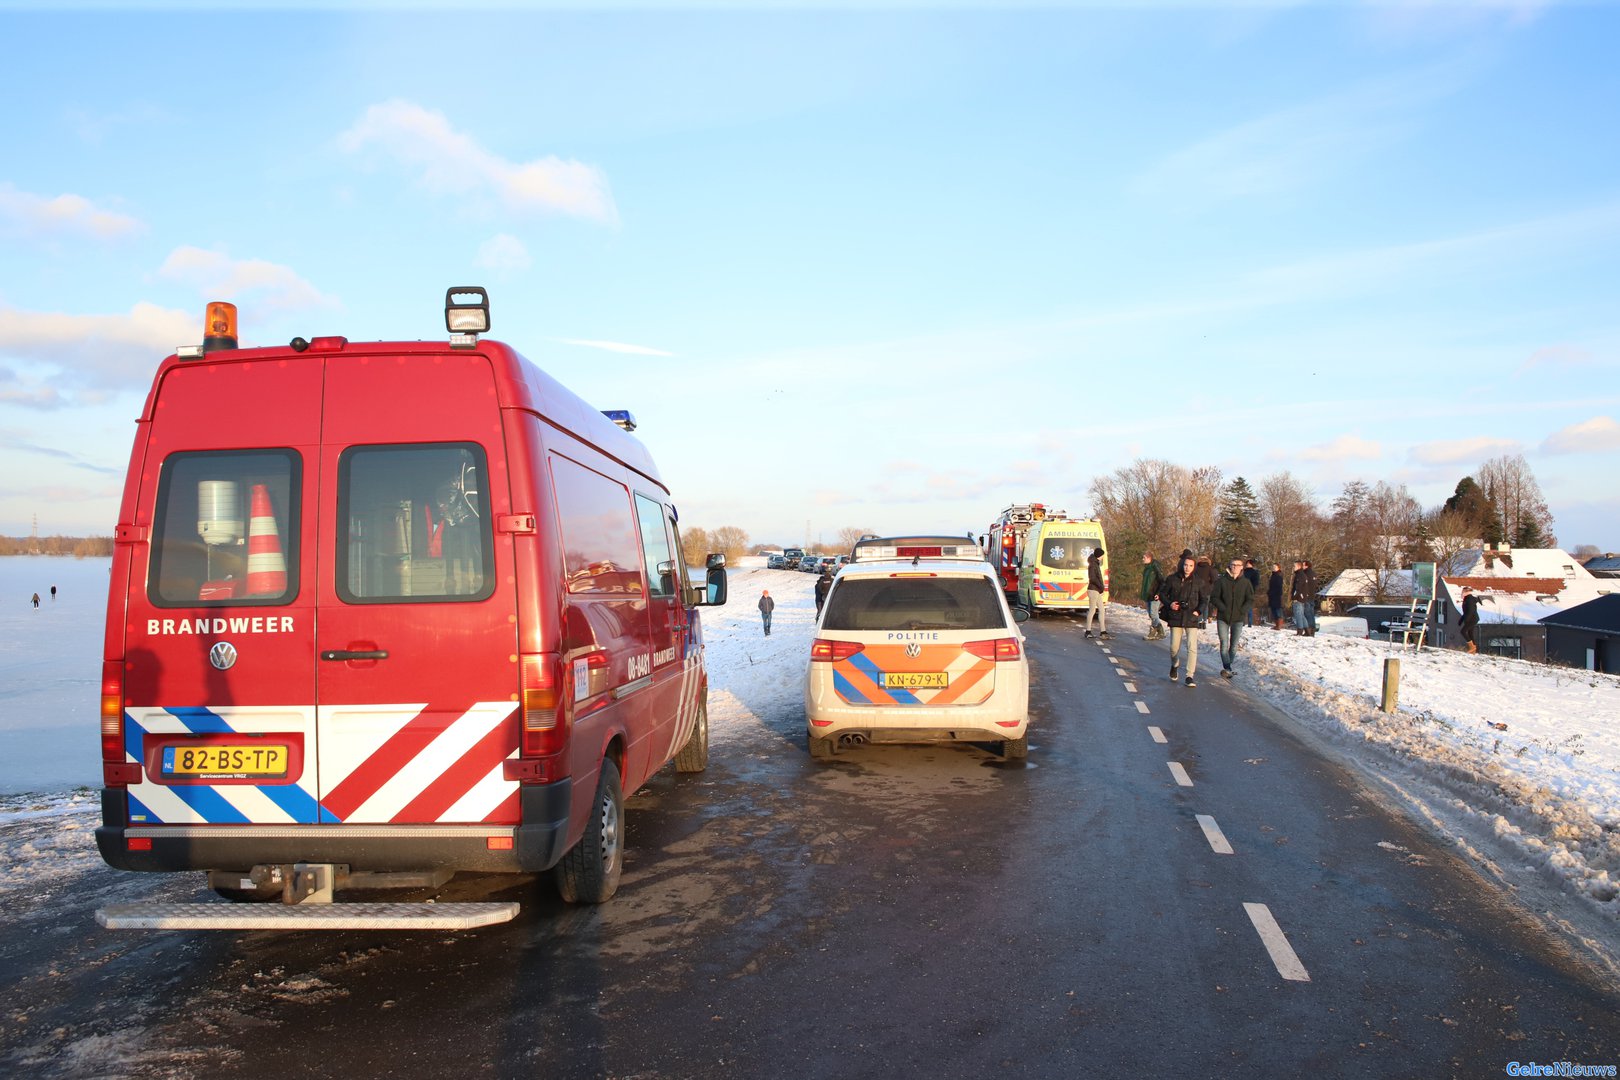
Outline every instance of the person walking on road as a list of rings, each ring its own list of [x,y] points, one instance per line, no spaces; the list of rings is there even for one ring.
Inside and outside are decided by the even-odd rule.
[[[832,583],[832,571],[828,569],[823,569],[815,585],[815,595],[816,613],[819,618]]]
[[[1194,687],[1198,653],[1198,626],[1206,613],[1207,595],[1194,558],[1190,552],[1183,555],[1180,568],[1161,583],[1160,595],[1163,606],[1162,617],[1170,629],[1170,645],[1172,656],[1170,677],[1173,681],[1178,675],[1181,645],[1184,637],[1187,643],[1186,686]]]
[[[1461,589],[1462,606],[1459,623],[1466,650],[1470,654],[1477,654],[1477,627],[1479,620],[1478,608],[1479,597],[1471,587],[1465,586]]]
[[[763,589],[758,605],[762,616],[764,636],[770,637],[772,616],[775,604],[768,591]]]
[[[33,608],[38,609],[40,605],[40,595],[36,592],[32,594],[32,604]]]
[[[1100,621],[1100,639],[1108,639],[1104,598],[1106,589],[1102,566],[1104,550],[1100,547],[1093,550],[1088,559],[1088,577],[1087,594],[1088,600],[1086,638],[1092,638],[1091,628],[1094,614]]]
[[[1150,619],[1150,629],[1144,640],[1158,640],[1164,637],[1164,628],[1159,616],[1157,601],[1160,585],[1163,579],[1163,573],[1154,558],[1152,552],[1144,552],[1142,559],[1143,563],[1141,584],[1139,596],[1146,606]]]
[[[1233,679],[1232,668],[1241,631],[1252,608],[1255,587],[1244,574],[1243,560],[1232,560],[1225,575],[1217,580],[1210,599],[1210,607],[1215,615],[1222,667],[1221,678]]]
[[[1274,630],[1281,630],[1284,623],[1283,610],[1284,579],[1279,563],[1273,563],[1267,591],[1268,603]]]

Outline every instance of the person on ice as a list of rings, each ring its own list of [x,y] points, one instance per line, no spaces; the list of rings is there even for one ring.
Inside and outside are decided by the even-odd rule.
[[[764,636],[770,636],[772,616],[775,604],[768,591],[763,590],[758,606],[762,616]]]

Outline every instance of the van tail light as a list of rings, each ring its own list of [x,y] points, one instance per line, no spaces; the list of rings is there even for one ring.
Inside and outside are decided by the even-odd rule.
[[[1021,648],[1018,638],[1004,638],[967,642],[961,646],[963,650],[983,659],[993,661],[1010,661],[1019,659],[1021,655]]]
[[[1103,572],[1104,587],[1104,591],[1111,591],[1111,571],[1105,569]]]
[[[100,703],[102,758],[106,763],[121,763],[125,760],[123,713],[124,703],[123,662],[119,661],[104,661],[101,688]]]
[[[541,757],[556,754],[565,748],[569,732],[568,720],[562,707],[564,671],[560,655],[556,653],[524,654],[521,659],[520,709],[521,713],[521,755],[525,757]]]
[[[864,650],[864,645],[856,642],[817,638],[812,644],[811,657],[812,662],[834,662],[846,659]]]

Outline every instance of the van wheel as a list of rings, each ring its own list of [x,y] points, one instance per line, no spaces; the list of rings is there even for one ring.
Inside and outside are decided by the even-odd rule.
[[[614,896],[619,882],[623,863],[623,806],[622,789],[617,766],[611,758],[603,760],[590,816],[583,837],[558,863],[555,873],[556,885],[562,898],[569,903],[602,903]]]
[[[705,694],[698,704],[696,723],[688,739],[675,757],[675,768],[677,773],[695,773],[705,771],[708,759],[709,734]]]
[[[1002,741],[1003,756],[1008,759],[1027,759],[1029,747],[1027,732],[1024,737],[1014,740],[1006,740]]]
[[[831,760],[834,756],[836,748],[833,740],[829,738],[823,738],[807,734],[807,745],[811,759],[822,760]]]

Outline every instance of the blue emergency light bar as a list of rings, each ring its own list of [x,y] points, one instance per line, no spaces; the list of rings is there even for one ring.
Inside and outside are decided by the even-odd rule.
[[[619,410],[602,410],[602,414],[629,433],[636,430],[636,421],[629,410],[617,409]]]

